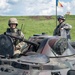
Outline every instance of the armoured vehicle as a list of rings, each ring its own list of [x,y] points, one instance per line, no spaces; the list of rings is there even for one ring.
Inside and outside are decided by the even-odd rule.
[[[9,34],[1,34],[0,37],[0,75],[75,75],[75,50],[67,40],[66,38],[63,38],[59,36],[50,36],[42,34],[40,35],[34,35],[27,40],[26,39],[22,39],[19,37],[13,36]],[[12,38],[18,39],[25,42],[26,43],[27,43],[26,45],[22,47],[21,52],[21,54],[13,55],[14,51],[13,42],[11,37],[14,37]]]

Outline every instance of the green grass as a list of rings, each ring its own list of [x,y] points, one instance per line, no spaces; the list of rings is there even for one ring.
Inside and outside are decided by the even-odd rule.
[[[45,33],[49,35],[53,35],[53,30],[55,29],[56,25],[56,19],[54,15],[52,18],[53,19],[44,19],[46,18],[42,16],[41,15],[39,19],[35,19],[30,17],[31,16],[0,16],[0,34],[4,33],[6,30],[8,26],[8,21],[10,17],[16,17],[17,18],[19,23],[18,28],[22,28],[21,27],[23,23],[22,31],[24,34],[27,40],[30,36],[31,36],[35,34],[40,34],[44,32]],[[71,36],[73,41],[74,39],[75,41],[75,16],[73,15],[69,16],[66,17],[65,15],[66,21],[66,22],[72,25]]]

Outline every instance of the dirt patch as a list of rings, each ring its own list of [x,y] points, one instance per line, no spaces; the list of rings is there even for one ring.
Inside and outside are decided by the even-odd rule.
[[[30,18],[37,20],[48,20],[52,19],[52,16],[31,16]]]

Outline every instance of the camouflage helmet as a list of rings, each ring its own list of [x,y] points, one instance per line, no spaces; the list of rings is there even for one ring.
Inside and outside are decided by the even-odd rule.
[[[12,24],[16,24],[17,27],[18,23],[18,22],[16,18],[10,18],[8,22],[9,27],[11,23]]]
[[[57,17],[58,21],[60,20],[58,19],[62,19],[64,22],[65,20],[64,16],[61,16],[61,15]]]

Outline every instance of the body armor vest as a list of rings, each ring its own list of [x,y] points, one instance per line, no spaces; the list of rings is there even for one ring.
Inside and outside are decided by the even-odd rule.
[[[15,29],[7,28],[6,34],[7,33],[11,34],[10,35],[18,37],[21,36],[21,30],[17,29]],[[12,38],[13,40],[14,45],[17,45],[20,41],[18,39]]]

